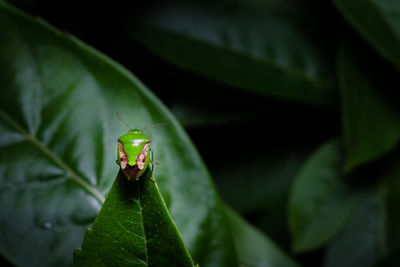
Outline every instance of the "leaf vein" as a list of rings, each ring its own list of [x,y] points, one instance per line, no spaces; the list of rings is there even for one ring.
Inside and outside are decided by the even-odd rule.
[[[19,132],[23,135],[25,139],[29,141],[34,145],[52,160],[61,168],[65,170],[67,174],[66,176],[75,182],[82,187],[87,191],[93,195],[100,203],[104,203],[105,199],[104,195],[93,186],[87,182],[70,167],[65,162],[38,139],[34,136],[30,134],[26,131],[9,115],[5,111],[0,110],[0,117],[7,122]]]

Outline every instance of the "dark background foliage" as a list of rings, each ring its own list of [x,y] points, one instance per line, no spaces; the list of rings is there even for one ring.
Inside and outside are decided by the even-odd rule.
[[[190,135],[210,171],[222,199],[272,239],[303,266],[371,266],[380,262],[398,261],[390,254],[398,249],[396,238],[388,243],[389,236],[398,236],[400,229],[396,224],[399,184],[395,179],[400,179],[396,159],[399,153],[397,143],[400,131],[400,122],[398,100],[399,79],[397,54],[400,50],[400,37],[393,41],[380,31],[382,17],[375,14],[366,1],[334,1],[308,1],[288,2],[288,5],[299,5],[312,19],[305,25],[298,24],[298,35],[312,36],[311,43],[322,47],[320,51],[324,70],[322,77],[328,81],[328,93],[317,100],[307,100],[301,89],[310,85],[299,85],[299,91],[285,95],[273,92],[285,90],[285,86],[292,88],[295,80],[282,85],[272,79],[270,84],[264,80],[262,85],[270,90],[265,93],[240,87],[210,75],[204,66],[204,72],[188,67],[167,56],[168,52],[162,51],[143,40],[139,33],[131,34],[128,28],[136,26],[124,19],[131,10],[136,14],[153,14],[160,2],[132,3],[121,1],[91,3],[78,1],[16,1],[9,2],[34,16],[39,16],[62,31],[73,35],[107,55],[130,70],[168,106]],[[304,228],[313,228],[314,240],[318,240],[326,230],[323,219],[334,220],[343,215],[343,221],[332,226],[332,235],[323,240],[301,243]],[[305,222],[298,222],[302,207],[311,207],[321,205],[327,214],[305,214]],[[332,180],[319,181],[318,174],[332,172]],[[281,45],[302,46],[295,38]],[[392,32],[400,31],[400,22],[392,22]],[[342,206],[354,205],[353,210],[344,212]],[[365,15],[372,14],[369,22],[362,22]],[[221,6],[205,1],[217,11]],[[276,35],[270,35],[269,39],[279,39],[279,29]],[[198,54],[200,49],[192,45],[194,55]],[[365,9],[357,14],[357,3]],[[392,9],[386,9],[400,14],[400,8]],[[270,12],[279,17],[279,10]],[[243,23],[237,15],[237,24]],[[195,30],[202,31],[200,24]],[[222,55],[225,47],[220,47]],[[298,195],[296,190],[304,190]],[[379,224],[385,221],[384,227]]]

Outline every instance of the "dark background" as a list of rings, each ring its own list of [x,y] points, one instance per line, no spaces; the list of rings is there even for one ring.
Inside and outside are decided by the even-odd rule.
[[[342,135],[339,93],[333,102],[338,103],[331,107],[321,107],[308,105],[252,93],[243,94],[239,89],[213,81],[177,67],[151,52],[121,31],[114,19],[119,17],[126,10],[142,8],[142,4],[117,1],[110,3],[97,2],[95,7],[90,3],[78,1],[8,1],[32,15],[41,17],[57,28],[76,37],[107,55],[128,69],[135,75],[162,100],[181,122],[194,142],[210,171],[222,198],[245,217],[249,222],[258,227],[287,251],[291,251],[289,233],[285,224],[286,218],[287,195],[294,175],[308,156],[319,146],[328,139]],[[331,2],[320,3],[326,26],[331,32],[334,46],[339,32],[346,32],[358,39],[360,38],[339,15]],[[321,266],[324,248],[312,252],[295,256],[298,261],[306,266]],[[386,157],[365,169],[356,171],[356,176],[364,176],[368,182],[369,174],[379,171]],[[257,191],[258,187],[269,188],[270,192],[264,196],[258,196]],[[253,203],[270,203],[266,205],[259,206]],[[240,176],[247,179],[233,179]],[[366,49],[372,49],[366,44]],[[278,179],[268,179],[274,176]],[[393,70],[388,64],[387,68]]]

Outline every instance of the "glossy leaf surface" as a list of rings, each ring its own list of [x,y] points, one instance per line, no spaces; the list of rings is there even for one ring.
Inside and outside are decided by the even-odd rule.
[[[328,34],[328,30],[315,22],[322,18],[320,11],[326,7],[317,2],[310,7],[308,1],[292,1],[286,2],[270,0],[266,1],[192,1],[170,1],[166,3],[159,1],[153,1],[141,8],[137,8],[126,15],[127,19],[121,23],[131,36],[153,51],[181,67],[229,85],[261,94],[302,102],[323,105],[332,105],[335,101],[332,78],[332,47],[330,41],[333,30]]]
[[[74,266],[94,266],[98,265],[115,266],[195,266],[186,248],[172,219],[169,215],[168,211],[155,183],[150,179],[151,171],[149,170],[138,181],[128,181],[124,174],[120,171],[92,227],[86,233],[81,248],[74,251]]]
[[[206,168],[188,137],[162,103],[131,74],[119,65],[75,39],[54,29],[42,21],[33,19],[0,2],[0,80],[2,91],[0,102],[0,191],[0,223],[2,230],[0,241],[0,253],[17,265],[71,265],[73,249],[80,246],[86,228],[92,224],[118,170],[116,161],[117,138],[126,132],[126,128],[115,115],[116,108],[131,127],[140,128],[156,123],[168,123],[168,127],[149,129],[145,133],[151,138],[156,162],[160,163],[155,172],[160,189],[170,212],[191,254],[202,266],[213,265],[235,265],[236,260],[229,232],[225,226],[224,216]]]

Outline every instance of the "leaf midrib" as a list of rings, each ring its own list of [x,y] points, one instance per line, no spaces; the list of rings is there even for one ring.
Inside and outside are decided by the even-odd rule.
[[[138,205],[140,210],[139,214],[140,212],[141,223],[143,234],[145,245],[145,257],[146,255],[145,261],[147,264],[147,266],[149,262],[148,259],[148,247],[146,235],[144,223],[143,212],[141,200],[141,189],[139,185],[138,187]]]
[[[5,112],[0,109],[0,117],[6,121],[14,128],[25,137],[25,139],[29,141],[45,154],[54,162],[61,168],[65,170],[67,174],[66,177],[69,178],[95,197],[101,204],[105,202],[105,196],[96,188],[84,180],[82,176],[78,175],[71,167],[58,156],[49,148],[33,135],[29,134],[28,132],[24,130],[22,126],[18,124],[18,122]]]

